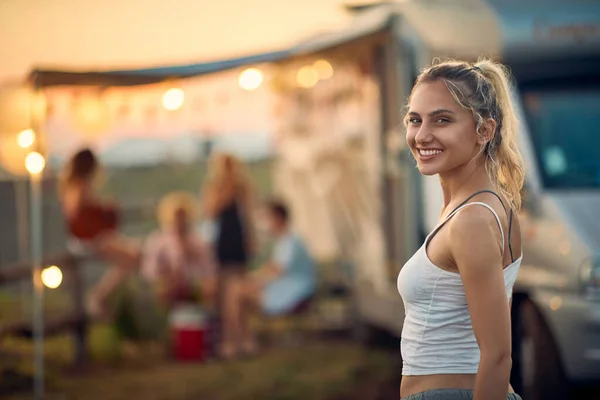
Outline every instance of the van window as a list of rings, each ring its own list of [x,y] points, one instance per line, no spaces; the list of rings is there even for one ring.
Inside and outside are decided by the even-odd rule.
[[[592,188],[600,187],[600,86],[582,87],[574,83],[573,86],[565,85],[541,85],[537,87],[530,87],[522,91],[523,103],[533,146],[541,173],[544,186],[548,188],[559,189]]]

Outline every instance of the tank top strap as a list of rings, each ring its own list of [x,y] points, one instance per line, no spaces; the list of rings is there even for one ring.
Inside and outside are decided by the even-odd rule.
[[[494,192],[490,190],[482,190],[476,192],[472,194],[464,200],[457,206],[455,208],[443,221],[439,223],[427,237],[426,242],[429,238],[434,236],[437,232],[454,213],[460,208],[466,204],[470,200],[479,194],[484,193],[490,193],[496,196],[500,201],[504,209],[504,204],[501,199],[499,195]],[[509,236],[510,238],[510,231]],[[512,218],[512,213],[511,216]]]
[[[474,193],[468,197],[462,202],[457,206],[453,212],[457,210],[460,206],[461,207],[474,197],[482,193],[489,193],[495,196],[500,202],[505,211],[506,211],[506,207],[501,197],[495,192],[491,190],[481,190]]]
[[[505,240],[504,242],[505,237],[500,218],[495,210],[491,206],[486,203],[480,202],[475,202],[467,203],[468,200],[474,196],[470,196],[470,197],[459,205],[429,234],[425,240],[425,249],[429,242],[446,223],[456,214],[462,209],[468,206],[473,205],[479,205],[484,207],[490,210],[493,214],[496,220],[500,230],[502,239],[502,256],[504,255],[505,245],[504,246]],[[512,250],[511,252],[511,259],[512,257]]]

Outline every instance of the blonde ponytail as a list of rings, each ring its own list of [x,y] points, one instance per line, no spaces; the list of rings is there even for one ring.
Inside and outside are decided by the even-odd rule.
[[[521,192],[524,182],[524,164],[523,159],[518,148],[517,139],[518,121],[511,97],[510,74],[505,66],[484,58],[473,66],[479,69],[492,86],[495,94],[495,99],[499,112],[500,121],[496,135],[500,135],[501,139],[496,151],[491,153],[489,161],[486,166],[491,177],[495,179],[502,193],[511,204],[514,209],[518,211],[521,206]]]

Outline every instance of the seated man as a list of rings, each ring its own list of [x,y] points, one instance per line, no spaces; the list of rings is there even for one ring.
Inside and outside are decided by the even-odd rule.
[[[273,254],[271,261],[252,274],[239,290],[239,294],[246,297],[247,301],[257,309],[270,316],[281,315],[291,312],[301,302],[313,296],[316,290],[316,271],[314,262],[301,238],[292,231],[289,225],[289,214],[285,205],[276,201],[272,201],[267,204],[267,216],[270,232],[276,239]],[[256,345],[253,335],[247,330],[247,323],[242,327],[245,334],[242,343],[245,351],[249,352],[255,349]]]
[[[159,297],[168,310],[180,302],[202,300],[203,304],[209,308],[213,307],[216,284],[216,270],[211,247],[203,242],[201,238],[194,230],[194,221],[197,211],[197,202],[193,196],[184,192],[176,192],[166,196],[161,201],[158,208],[158,216],[161,226],[160,230],[151,234],[146,242],[142,258],[141,272],[149,281],[156,283]],[[201,299],[196,295],[199,288],[201,293]]]

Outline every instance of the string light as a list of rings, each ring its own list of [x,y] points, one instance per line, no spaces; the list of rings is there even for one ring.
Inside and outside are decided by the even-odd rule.
[[[312,66],[304,66],[298,70],[297,77],[297,82],[301,87],[306,88],[310,88],[316,85],[319,79],[319,77]]]
[[[63,275],[61,269],[55,265],[53,265],[44,269],[41,274],[41,279],[43,284],[47,287],[51,289],[55,289],[55,288],[59,287],[62,282]]]
[[[165,109],[169,111],[176,111],[182,107],[185,99],[185,95],[184,91],[180,88],[169,88],[164,94],[162,98],[162,103]]]
[[[325,60],[321,59],[316,61],[313,65],[313,68],[317,74],[319,78],[319,79],[324,80],[331,78],[333,74],[333,68],[329,62]]]
[[[34,175],[38,174],[42,172],[45,166],[45,160],[44,156],[37,152],[31,152],[26,156],[25,163],[26,168],[29,173]]]
[[[245,90],[250,91],[257,89],[262,84],[263,80],[263,73],[259,69],[255,68],[248,68],[241,72],[239,78],[238,82],[241,88]]]
[[[35,134],[33,130],[31,129],[27,129],[22,131],[17,135],[17,142],[19,146],[20,147],[24,149],[28,148],[32,146],[35,140]]]

